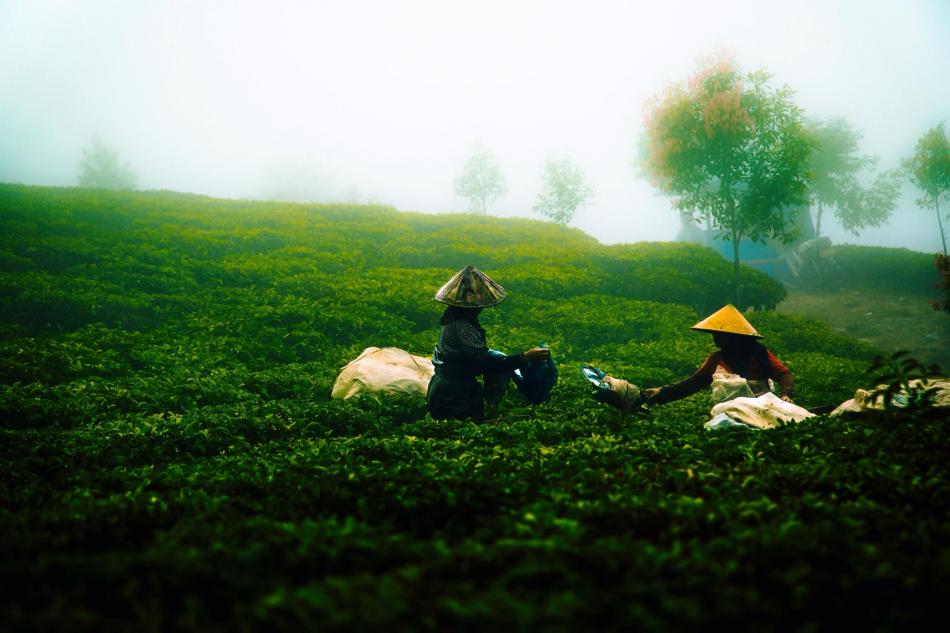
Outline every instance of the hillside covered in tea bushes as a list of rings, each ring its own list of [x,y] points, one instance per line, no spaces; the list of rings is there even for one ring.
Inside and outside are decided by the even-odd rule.
[[[950,497],[947,420],[936,411],[856,420],[821,418],[767,432],[705,432],[709,406],[706,392],[654,410],[650,417],[628,418],[593,401],[576,368],[585,362],[649,388],[690,374],[713,346],[688,326],[729,300],[732,265],[710,249],[675,243],[601,244],[579,231],[531,220],[403,213],[389,208],[222,200],[168,192],[124,193],[0,185],[0,451],[5,469],[0,491],[1,616],[16,629],[129,629],[383,628],[664,629],[731,625],[746,629],[809,628],[831,622],[892,628],[925,621],[934,597],[950,591]],[[551,400],[533,408],[512,391],[491,423],[436,422],[411,398],[336,402],[328,397],[338,369],[368,346],[394,346],[428,356],[438,337],[436,289],[467,263],[478,266],[506,288],[510,298],[481,316],[492,347],[513,353],[546,342],[562,370]],[[872,379],[863,373],[878,350],[813,319],[773,312],[786,296],[783,286],[756,270],[742,272],[749,319],[797,378],[797,401],[805,406],[840,403]]]

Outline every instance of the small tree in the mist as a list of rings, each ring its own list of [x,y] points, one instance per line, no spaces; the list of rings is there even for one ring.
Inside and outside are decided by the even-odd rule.
[[[480,145],[475,145],[466,159],[461,172],[455,179],[455,190],[458,195],[469,200],[473,211],[480,214],[486,214],[488,203],[496,199],[505,193],[507,188],[506,180],[501,170],[500,164],[494,154]]]
[[[709,216],[724,238],[732,241],[735,282],[735,301],[741,306],[739,243],[741,239],[790,241],[795,233],[793,219],[786,209],[806,202],[808,169],[813,143],[805,128],[803,112],[792,102],[792,91],[787,87],[776,89],[768,85],[768,76],[763,70],[742,75],[733,60],[724,54],[708,58],[687,82],[673,85],[646,106],[644,146],[645,170],[657,188],[674,196],[674,207],[694,219]]]
[[[884,171],[874,176],[872,182],[867,186],[862,185],[860,178],[863,173],[871,172],[877,163],[877,157],[859,154],[860,134],[843,118],[835,118],[825,121],[812,121],[810,131],[816,144],[810,163],[811,177],[809,184],[810,203],[815,209],[815,236],[820,237],[824,210],[828,208],[833,210],[842,227],[856,235],[861,229],[880,225],[887,221],[895,207],[901,184],[901,177],[897,170]]]
[[[950,144],[944,128],[944,124],[940,123],[926,132],[917,142],[915,154],[903,163],[911,180],[925,195],[916,202],[923,208],[933,208],[936,214],[943,248],[943,255],[947,255],[946,235],[940,210],[940,203],[950,198]]]
[[[121,190],[135,190],[137,185],[137,178],[127,162],[120,163],[117,151],[108,145],[98,136],[94,136],[87,147],[82,150],[82,156],[78,181],[79,187]]]
[[[569,158],[565,157],[560,159],[550,159],[545,162],[542,174],[542,188],[531,210],[564,226],[570,222],[578,208],[585,205],[593,195],[593,188],[587,183],[582,170]]]

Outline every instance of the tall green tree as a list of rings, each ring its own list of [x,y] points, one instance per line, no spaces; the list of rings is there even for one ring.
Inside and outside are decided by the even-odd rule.
[[[722,55],[705,61],[687,82],[673,85],[647,105],[645,124],[645,170],[657,188],[673,196],[674,207],[695,219],[708,216],[724,238],[732,241],[736,300],[741,305],[739,243],[744,238],[759,241],[774,239],[785,242],[795,237],[794,224],[785,209],[807,202],[809,163],[814,141],[805,129],[803,112],[792,100],[792,92],[788,87],[772,88],[764,71],[742,74],[732,59]]]
[[[499,162],[492,152],[480,145],[475,145],[463,164],[462,170],[455,180],[455,190],[458,195],[469,200],[473,212],[483,215],[487,213],[487,204],[505,193],[507,189],[507,184]]]
[[[826,208],[832,209],[841,226],[856,235],[864,228],[881,225],[889,218],[895,207],[901,184],[899,171],[894,170],[881,172],[873,176],[872,182],[866,186],[862,185],[861,177],[872,172],[878,161],[876,157],[858,153],[861,134],[842,118],[812,121],[809,128],[816,145],[810,161],[811,175],[809,186],[809,202],[815,210],[815,229],[816,237],[821,235],[823,215]]]
[[[940,212],[940,203],[950,197],[950,144],[944,128],[944,124],[940,123],[926,132],[917,142],[915,154],[904,162],[904,167],[911,180],[925,195],[916,202],[923,208],[933,208],[936,214],[942,242],[943,254],[947,256],[947,246],[943,219]]]
[[[565,157],[558,159],[550,159],[545,162],[542,174],[542,188],[531,210],[559,224],[565,225],[569,223],[578,208],[585,205],[593,195],[593,188],[588,184],[582,171],[570,158]]]
[[[78,181],[79,187],[124,190],[135,190],[137,185],[137,178],[127,162],[120,163],[118,152],[107,144],[96,134],[90,141],[89,145],[82,150],[82,156]]]

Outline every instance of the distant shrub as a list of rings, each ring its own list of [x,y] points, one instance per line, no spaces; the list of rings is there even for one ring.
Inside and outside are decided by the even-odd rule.
[[[803,277],[801,283],[802,288],[819,291],[860,290],[894,292],[918,295],[933,294],[934,285],[939,280],[934,270],[934,255],[917,252],[904,248],[894,248],[848,245],[835,246],[833,256],[823,269],[820,277],[814,275]]]
[[[640,299],[677,303],[693,306],[703,314],[714,311],[730,301],[733,294],[733,265],[710,248],[687,243],[638,243],[630,245],[616,245],[605,249],[610,256],[598,259],[599,266],[608,273],[603,279],[600,292]],[[741,271],[741,283],[743,287],[744,309],[751,307],[773,309],[787,296],[784,287],[766,274],[744,266]]]

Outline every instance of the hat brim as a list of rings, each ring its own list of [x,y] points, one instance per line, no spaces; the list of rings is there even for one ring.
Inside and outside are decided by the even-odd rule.
[[[736,336],[743,336],[758,339],[764,338],[761,334],[755,333],[754,334],[750,333],[739,333],[731,331],[695,327],[691,327],[692,330],[711,334],[728,334]]]
[[[504,288],[495,282],[488,276],[473,266],[468,266],[456,274],[438,290],[434,297],[436,301],[451,306],[461,308],[480,308],[491,307],[499,304],[507,297]]]

